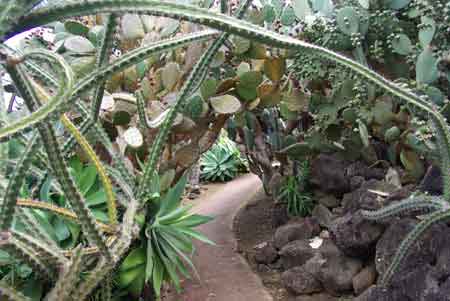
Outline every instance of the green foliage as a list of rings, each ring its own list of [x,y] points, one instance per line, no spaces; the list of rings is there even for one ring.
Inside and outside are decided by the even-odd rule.
[[[245,171],[246,167],[245,162],[242,158],[239,150],[236,146],[234,142],[229,139],[226,135],[222,134],[218,140],[207,152],[203,154],[200,160],[201,174],[201,178],[208,181],[219,181],[223,182],[228,181],[236,177],[239,171]]]
[[[302,165],[298,175],[285,177],[283,182],[276,197],[277,201],[287,203],[287,210],[289,215],[294,216],[301,216],[303,217],[311,214],[314,204],[311,195],[307,191],[307,183],[309,175],[309,166],[306,160]]]

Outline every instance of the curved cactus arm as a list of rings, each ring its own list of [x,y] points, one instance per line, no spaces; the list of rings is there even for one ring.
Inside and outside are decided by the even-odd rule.
[[[12,26],[13,20],[21,16],[25,10],[24,9],[25,1],[21,0],[20,1],[16,0],[5,0],[0,2],[0,36],[3,36]]]
[[[85,3],[73,3],[46,9],[40,10],[25,17],[15,26],[14,31],[22,31],[36,26],[54,21],[58,18],[79,15],[97,13],[130,12],[175,18],[201,24],[247,38],[276,47],[308,52],[318,59],[330,60],[341,66],[348,68],[368,81],[425,112],[429,113],[440,130],[445,131],[447,126],[443,117],[425,100],[420,98],[409,90],[403,88],[357,62],[330,50],[302,41],[267,30],[254,24],[221,14],[214,13],[204,9],[179,4],[147,0],[138,0],[130,2],[118,2],[114,0],[98,0]],[[443,142],[447,147],[441,148],[441,152],[446,152],[450,158],[450,135],[443,135]],[[152,157],[151,165],[156,165]],[[444,166],[443,170],[448,170],[448,166]]]
[[[0,295],[6,296],[9,300],[14,301],[31,301],[31,300],[20,292],[16,290],[12,287],[8,285],[2,281],[1,283],[0,281]]]
[[[99,123],[84,122],[79,130],[83,134],[87,133],[90,128],[94,133],[95,137],[98,138],[105,147],[113,159],[113,163],[120,172],[123,178],[126,179],[128,185],[133,185],[134,180],[128,169],[124,165],[122,156],[113,150],[113,146],[109,140],[108,136]],[[25,63],[26,68],[37,76],[46,83],[54,87],[58,87],[58,83],[54,76],[50,74],[45,70],[34,64],[29,64],[28,60]],[[65,158],[76,143],[76,141],[77,142],[72,134],[63,146],[63,154]],[[90,120],[88,110],[84,104],[80,102],[76,102],[75,105],[80,114],[87,120]],[[38,152],[39,160],[45,163],[47,162],[45,155],[41,155]],[[62,192],[58,184],[56,187],[54,182],[53,184],[52,184],[57,191]],[[46,176],[44,173],[40,178],[45,180]],[[17,134],[21,136],[21,133]]]
[[[19,221],[24,225],[29,233],[41,240],[47,244],[56,248],[57,246],[55,242],[50,236],[42,227],[36,219],[29,211],[28,209],[23,208],[19,208],[16,212],[16,216]]]
[[[116,18],[118,17],[114,14],[110,14],[107,18],[105,26],[105,32],[103,37],[101,43],[100,49],[97,55],[96,68],[99,68],[105,65],[109,62],[109,57],[113,44],[113,39],[117,25]],[[104,95],[105,83],[106,85],[106,78],[97,85],[94,91],[94,96],[92,104],[91,113],[91,117],[93,122],[97,121],[99,116],[101,103]]]
[[[103,257],[99,261],[94,269],[90,271],[90,273],[83,280],[75,290],[73,294],[73,300],[85,300],[98,285],[114,268],[116,263]]]
[[[51,245],[47,245],[38,239],[24,233],[13,230],[11,232],[15,239],[21,242],[25,245],[31,250],[35,253],[40,255],[41,259],[45,258],[45,262],[49,264],[56,269],[61,265],[64,265],[67,261],[63,254],[58,249]]]
[[[47,172],[42,170],[37,167],[30,165],[28,171],[38,180],[38,184],[35,185],[40,188],[40,181],[45,181],[48,175]],[[63,192],[60,185],[56,181],[52,181],[51,186],[53,190],[61,194],[63,194]],[[4,163],[5,166],[17,166],[18,162],[18,160],[0,160],[0,163]],[[40,161],[46,163],[47,159]]]
[[[50,203],[45,202],[26,199],[18,199],[17,206],[24,208],[36,209],[45,211],[50,212],[75,223],[80,224],[80,220],[74,212],[66,208],[59,207]],[[109,233],[114,233],[114,230],[110,226],[100,222],[97,222],[98,227],[104,232]]]
[[[45,153],[40,149],[38,149],[33,155],[38,159],[40,163],[44,163],[45,164],[47,160]],[[26,146],[28,143],[29,138],[28,138],[22,133],[18,133],[15,137],[20,143]]]
[[[72,3],[36,11],[22,18],[15,27],[14,31],[21,31],[52,22],[64,17],[70,17],[87,14],[119,12],[124,13],[129,12],[174,18],[200,24],[276,47],[309,52],[324,59],[329,59],[340,65],[348,68],[368,79],[373,83],[401,98],[410,102],[412,100],[425,106],[426,102],[408,90],[402,88],[362,65],[342,55],[322,47],[268,30],[252,23],[221,14],[212,12],[201,8],[180,4],[150,0],[139,0],[127,2],[112,0],[94,0],[87,3]]]
[[[46,301],[65,301],[72,300],[71,295],[75,288],[76,284],[79,279],[82,267],[82,263],[83,249],[80,244],[73,252],[73,255],[70,262],[65,264],[64,269],[52,290],[48,294],[45,298]]]
[[[441,125],[434,120],[433,119],[433,123],[434,131],[436,135],[438,146],[440,156],[439,156],[441,172],[443,180],[443,195],[446,200],[450,200],[450,171],[449,173],[450,165],[450,157],[448,141],[450,141],[450,132],[446,123]]]
[[[146,112],[146,106],[142,92],[138,90],[135,94],[136,99],[137,109],[139,117],[139,124],[141,128],[141,129],[146,130],[150,129],[149,122]]]
[[[429,227],[435,223],[444,221],[448,221],[450,217],[450,210],[443,211],[438,211],[429,215],[417,225],[414,228],[406,237],[402,242],[397,250],[395,255],[391,263],[381,279],[381,285],[387,286],[402,262],[406,257],[412,246],[417,242],[419,238]]]
[[[113,297],[112,296],[112,288],[113,280],[111,275],[108,275],[102,283],[101,286],[101,301],[111,301]]]
[[[186,100],[189,95],[198,88],[206,73],[210,64],[218,50],[229,37],[229,33],[223,33],[209,47],[196,64],[186,80],[177,96],[177,99],[174,105],[170,110],[164,121],[164,122],[160,129],[150,152],[149,158],[144,168],[144,172],[138,187],[137,193],[138,199],[142,199],[148,188],[149,184],[162,150],[162,148],[167,139],[171,127],[178,113],[183,107]],[[241,18],[249,6],[252,1],[245,0],[237,11],[237,17]]]
[[[401,200],[403,201],[396,202],[378,210],[361,210],[362,216],[367,219],[376,221],[392,217],[408,212],[427,210],[428,211],[439,211],[444,209],[446,205],[442,199],[434,198],[427,196],[421,195],[419,196],[413,196],[407,199]]]
[[[53,128],[50,122],[38,123],[37,127],[44,145],[49,161],[50,166],[61,185],[73,209],[79,218],[83,230],[91,243],[99,247],[103,255],[108,256],[110,255],[104,239],[97,226],[91,212],[87,206],[85,201],[78,190],[68,170],[67,164],[63,157]],[[21,95],[30,111],[37,109],[40,102],[32,84],[28,79],[24,72],[23,68],[19,65],[7,65],[7,71],[18,88],[23,93]]]
[[[49,278],[53,278],[54,272],[49,267],[47,263],[41,260],[41,256],[39,253],[35,253],[22,242],[17,239],[9,232],[4,231],[0,233],[0,245],[1,249],[7,252],[11,255],[24,262],[37,271],[39,271],[44,275]]]
[[[95,152],[87,141],[85,137],[80,133],[76,127],[70,120],[67,116],[63,115],[61,118],[62,123],[66,128],[75,138],[91,162],[95,167],[99,175],[99,177],[105,191],[107,204],[108,215],[111,226],[114,227],[117,225],[117,211],[115,198],[111,182],[104,167],[97,156]]]
[[[119,171],[122,178],[130,187],[134,187],[135,177],[125,165],[123,156],[119,152],[115,151],[113,146],[107,134],[100,123],[95,123],[91,129],[96,138],[100,141],[107,150],[110,155],[112,159],[112,162],[116,169]],[[76,102],[76,107],[78,111],[83,116],[89,118],[88,112],[85,106],[82,102]]]
[[[23,118],[18,121],[6,126],[0,128],[0,139],[6,137],[10,136],[24,129],[43,121],[52,113],[62,106],[68,98],[71,92],[71,89],[73,85],[73,73],[69,65],[65,62],[63,58],[57,54],[44,50],[35,50],[26,54],[20,58],[16,58],[8,57],[6,64],[6,69],[9,70],[22,61],[32,58],[43,58],[55,62],[61,66],[63,70],[65,79],[59,87],[58,92],[46,103],[28,116]]]
[[[91,162],[95,167],[98,173],[101,182],[105,191],[107,204],[108,214],[110,221],[111,226],[114,227],[117,225],[117,211],[114,194],[111,182],[102,164],[94,151],[91,146],[86,139],[78,130],[76,126],[72,123],[68,117],[63,114],[60,119],[62,123],[75,139],[81,147]],[[37,85],[34,86],[34,87],[45,101],[48,101],[50,98],[44,89]]]
[[[130,246],[133,236],[138,231],[135,231],[135,218],[138,208],[138,201],[135,199],[131,199],[124,215],[122,224],[121,235],[117,241],[115,241],[112,247],[112,260],[106,260],[102,257],[97,264],[97,265],[79,285],[74,293],[74,300],[85,300],[89,294],[93,291],[104,278],[107,277],[117,264],[122,256]]]
[[[16,204],[21,188],[25,181],[25,175],[29,168],[32,162],[32,155],[36,150],[39,145],[38,140],[39,135],[35,134],[28,144],[28,145],[23,153],[14,170],[9,181],[6,189],[4,198],[0,208],[0,231],[5,231],[9,229],[12,223]]]

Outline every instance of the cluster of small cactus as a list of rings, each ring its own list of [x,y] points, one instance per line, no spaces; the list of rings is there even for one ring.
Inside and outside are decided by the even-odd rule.
[[[183,273],[187,270],[180,262],[192,248],[183,246],[183,239],[171,237],[167,227],[172,226],[190,237],[199,237],[189,227],[205,222],[207,218],[187,215],[186,208],[177,208],[182,184],[174,186],[168,195],[177,195],[173,200],[159,201],[162,184],[177,178],[211,146],[227,122],[246,144],[250,169],[261,177],[269,193],[283,173],[292,174],[291,165],[314,153],[327,150],[361,154],[360,149],[370,149],[369,134],[391,143],[405,165],[414,166],[419,159],[410,140],[416,138],[418,149],[425,142],[426,152],[434,142],[437,161],[445,172],[450,167],[450,133],[445,119],[447,91],[441,87],[448,77],[447,33],[441,11],[449,12],[443,1],[394,0],[386,1],[320,1],[296,0],[289,4],[276,0],[262,1],[263,7],[249,6],[251,1],[228,7],[226,1],[220,1],[220,13],[197,6],[150,0],[89,0],[35,8],[42,0],[9,0],[0,2],[0,41],[5,41],[23,31],[50,24],[59,37],[51,50],[30,48],[19,52],[1,43],[0,62],[31,114],[16,120],[1,120],[0,139],[5,142],[12,137],[20,139],[26,146],[4,187],[0,185],[2,201],[0,209],[1,247],[46,277],[48,300],[84,300],[95,290],[105,300],[110,300],[111,272],[126,258],[121,267],[123,284],[136,291],[151,280],[158,294],[162,280],[172,279],[178,285],[178,273],[173,264]],[[450,175],[444,172],[444,192],[443,198],[415,198],[378,213],[364,212],[368,218],[380,218],[400,211],[427,207],[432,211],[403,242],[383,282],[387,283],[411,245],[430,225],[449,217]],[[107,196],[108,225],[102,224],[93,216],[69,171],[67,161],[76,144],[96,169]],[[22,216],[22,207],[47,210],[69,216],[82,226],[83,244],[68,251],[51,243],[30,215]],[[49,166],[47,173],[53,175],[70,208],[47,207],[44,201],[19,201],[20,191],[33,159]],[[1,293],[13,300],[28,300],[12,283],[0,282]],[[62,145],[54,126],[60,122],[71,139]],[[154,30],[155,17],[171,18],[164,32]],[[32,235],[16,231],[11,224],[21,218]],[[410,64],[406,70],[389,70],[402,64],[388,64],[394,58]],[[209,27],[214,30],[197,31],[190,23]],[[125,140],[118,152],[111,140]],[[151,100],[159,100],[159,108],[148,109]],[[157,181],[158,170],[169,176]],[[129,246],[141,244],[127,255]],[[393,82],[387,78],[401,78],[405,80]],[[422,24],[418,32],[411,25]],[[145,270],[145,278],[135,275]],[[205,47],[199,43],[214,40]],[[190,55],[199,59],[189,63]],[[422,124],[425,116],[431,124]],[[128,281],[134,275],[138,282]],[[98,144],[103,151],[96,154]]]

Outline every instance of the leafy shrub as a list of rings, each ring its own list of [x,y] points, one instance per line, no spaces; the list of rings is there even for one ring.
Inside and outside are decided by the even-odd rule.
[[[277,197],[277,200],[287,203],[287,210],[289,215],[296,216],[301,216],[303,217],[309,215],[313,209],[314,203],[310,195],[303,191],[300,186],[298,179],[293,176],[289,176],[284,178],[284,182],[280,188],[280,191]]]

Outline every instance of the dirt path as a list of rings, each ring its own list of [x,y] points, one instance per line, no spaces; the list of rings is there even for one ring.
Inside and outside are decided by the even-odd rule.
[[[231,229],[233,216],[240,206],[252,197],[261,185],[259,179],[253,175],[245,175],[220,187],[216,187],[195,200],[196,206],[193,210],[198,213],[216,217],[213,221],[198,228],[205,235],[217,243],[216,247],[196,242],[197,251],[193,260],[200,276],[200,281],[195,278],[183,282],[183,292],[179,295],[174,294],[168,297],[166,301],[269,301],[273,300],[262,284],[258,276],[254,274],[243,258],[235,252],[236,243]]]

